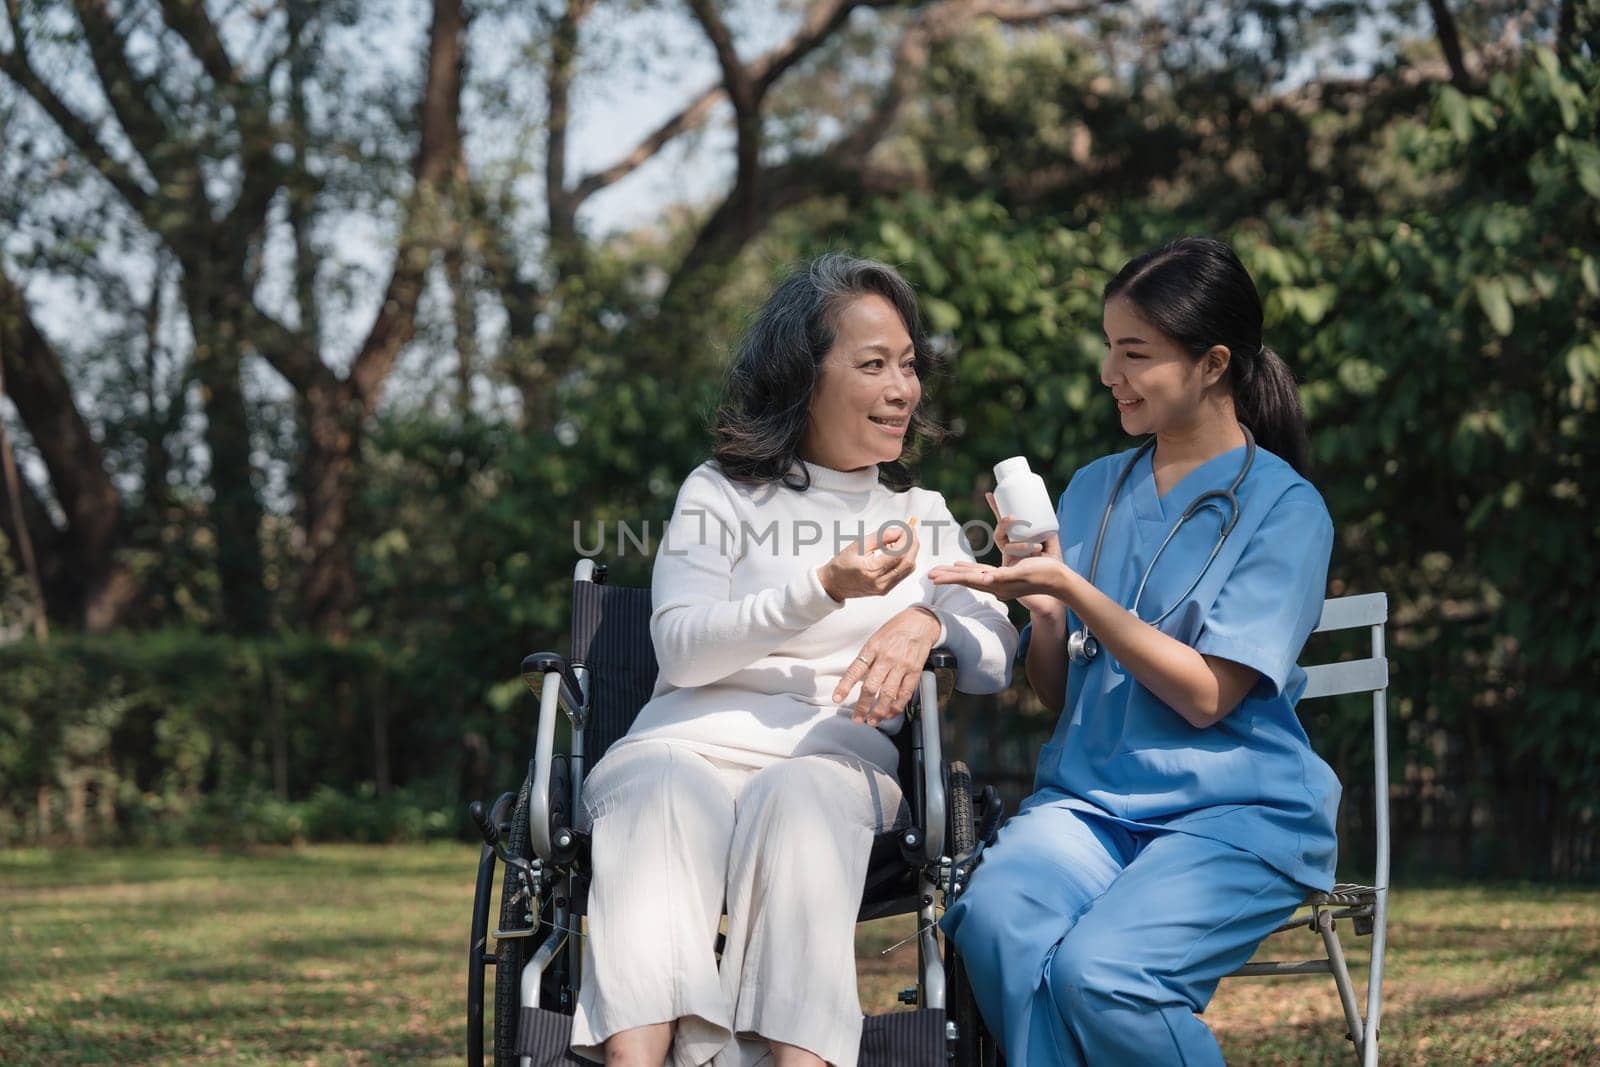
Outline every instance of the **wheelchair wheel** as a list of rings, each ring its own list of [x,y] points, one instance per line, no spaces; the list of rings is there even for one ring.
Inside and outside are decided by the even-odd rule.
[[[963,961],[952,942],[945,940],[948,982],[947,1011],[956,1028],[956,1038],[949,1050],[951,1063],[956,1067],[983,1067],[994,1063],[994,1049],[983,1024]],[[964,859],[976,846],[977,814],[974,809],[973,783],[970,770],[964,762],[952,761],[948,770],[947,801],[949,816],[946,841],[949,853],[953,860]]]
[[[545,899],[529,901],[518,893],[523,889],[515,871],[507,868],[502,881],[500,929],[520,929],[528,926],[528,916],[532,914],[535,931],[530,937],[501,939],[496,946],[494,1032],[494,1067],[518,1067],[521,1058],[514,1052],[520,1019],[520,992],[523,967],[543,942],[555,932],[547,924],[552,921],[549,893]],[[533,774],[531,766],[519,791],[505,845],[513,855],[526,858],[532,857],[529,802]],[[565,977],[565,954],[559,955],[546,973],[540,994],[540,1007],[560,1011],[560,989]],[[567,760],[557,756],[551,767],[551,791],[555,796],[566,797],[570,791]]]
[[[947,846],[952,858],[961,859],[975,847],[976,823],[973,810],[973,785],[971,771],[963,761],[952,761],[948,766],[947,800],[949,825],[947,829]]]

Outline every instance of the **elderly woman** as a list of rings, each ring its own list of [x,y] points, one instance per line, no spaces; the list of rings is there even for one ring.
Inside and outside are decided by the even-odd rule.
[[[972,558],[941,496],[912,487],[899,461],[909,439],[925,429],[918,402],[932,365],[908,283],[884,264],[830,253],[786,278],[766,304],[740,347],[714,427],[714,457],[685,480],[654,568],[652,633],[661,670],[657,688],[630,731],[593,769],[585,788],[593,861],[584,985],[574,1024],[574,1051],[614,1065],[754,1064],[770,1057],[780,1067],[856,1064],[862,1019],[854,978],[854,926],[873,837],[901,818],[895,747],[883,729],[897,729],[930,649],[947,644],[958,658],[957,687],[972,693],[996,692],[1007,684],[1017,636],[1002,605],[987,593],[929,582],[931,567]],[[725,907],[728,926],[719,970],[714,946]]]

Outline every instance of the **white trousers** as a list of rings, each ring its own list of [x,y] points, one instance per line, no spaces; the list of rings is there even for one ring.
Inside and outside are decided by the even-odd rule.
[[[848,756],[809,755],[744,766],[669,740],[621,743],[598,762],[584,785],[585,806],[592,823],[592,868],[582,986],[573,1027],[573,1050],[588,1059],[603,1060],[602,1043],[615,1032],[677,1020],[670,1062],[676,1067],[751,1067],[769,1056],[771,1040],[802,1047],[838,1067],[856,1067],[862,1023],[854,960],[854,932],[873,836],[899,822],[903,801],[895,779],[878,767]],[[719,969],[714,949],[725,905],[729,926]]]

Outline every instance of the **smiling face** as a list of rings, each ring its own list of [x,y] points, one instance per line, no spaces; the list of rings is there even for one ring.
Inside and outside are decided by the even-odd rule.
[[[837,316],[834,343],[818,367],[818,377],[810,402],[808,422],[799,452],[807,461],[836,470],[856,470],[873,464],[893,462],[901,456],[911,417],[921,399],[922,386],[916,372],[914,345],[903,321],[891,302],[873,293],[853,298]]]
[[[1215,392],[1229,364],[1228,349],[1215,346],[1197,361],[1184,347],[1145,321],[1131,301],[1115,296],[1104,305],[1103,322],[1107,346],[1100,377],[1115,399],[1123,430],[1131,435],[1184,432],[1203,418],[1205,401]]]

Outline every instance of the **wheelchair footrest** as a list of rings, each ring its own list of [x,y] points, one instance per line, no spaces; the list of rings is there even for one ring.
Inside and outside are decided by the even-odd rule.
[[[946,1063],[946,1015],[944,1009],[921,1009],[865,1017],[860,1049],[859,1067],[929,1067]]]
[[[558,1012],[525,1006],[521,1010],[514,1052],[518,1055],[529,1057],[533,1067],[574,1067],[591,1063],[570,1052],[572,1017]]]
[[[917,1010],[865,1017],[858,1067],[932,1067],[946,1063],[945,1011],[939,1009]],[[558,1012],[522,1007],[514,1053],[530,1058],[533,1067],[573,1067],[589,1063],[570,1052],[572,1017]]]

